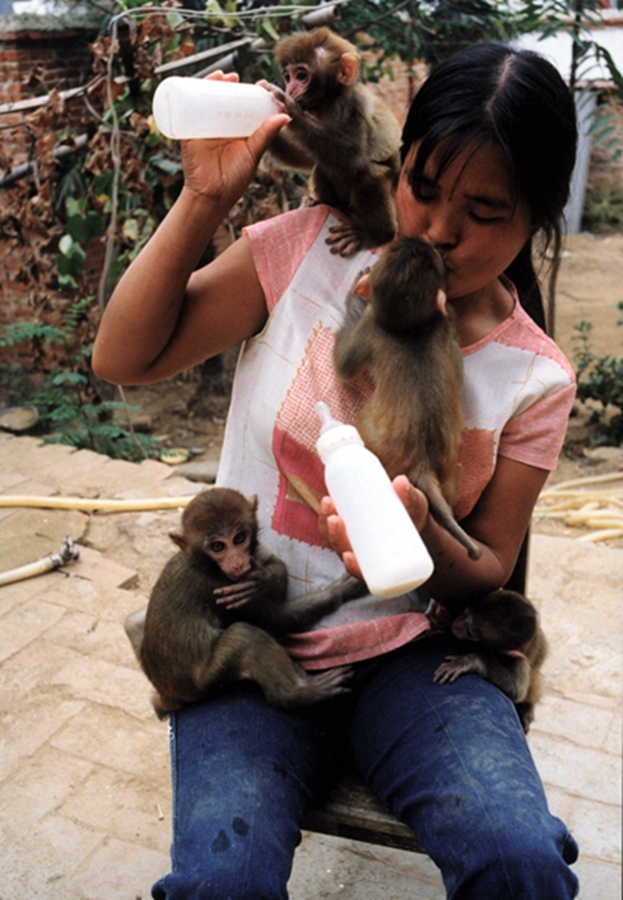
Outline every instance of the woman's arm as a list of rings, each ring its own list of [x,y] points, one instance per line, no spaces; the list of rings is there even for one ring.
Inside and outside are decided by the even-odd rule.
[[[460,523],[482,548],[482,557],[476,561],[471,560],[463,547],[433,520],[428,511],[428,504],[424,495],[409,483],[404,475],[394,479],[394,486],[430,551],[436,570],[424,587],[439,602],[452,606],[452,600],[462,600],[476,593],[484,593],[501,587],[510,577],[531,518],[533,508],[549,472],[499,456],[494,474],[473,511]],[[330,546],[342,556],[345,566],[350,573],[361,577],[361,573],[347,538],[343,522],[336,514],[329,497],[323,499],[321,530]]]
[[[204,269],[194,271],[214,232],[250,182],[262,154],[276,133],[290,119],[282,114],[270,117],[248,140],[198,140],[181,142],[185,184],[178,199],[151,239],[122,277],[103,315],[93,350],[92,369],[103,379],[120,384],[141,384],[165,379],[247,338],[261,328],[267,315],[264,295],[255,270],[248,241],[244,237]]]

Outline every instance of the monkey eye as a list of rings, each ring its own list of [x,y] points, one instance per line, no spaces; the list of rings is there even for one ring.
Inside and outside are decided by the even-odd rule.
[[[209,548],[213,553],[218,554],[223,552],[226,548],[226,544],[224,542],[216,540],[218,541],[213,541],[209,544]]]
[[[236,533],[233,539],[233,543],[236,545],[240,545],[246,542],[247,538],[247,533],[243,531]]]
[[[307,68],[303,67],[298,67],[295,72],[295,77],[297,81],[306,82],[308,79],[308,72]]]

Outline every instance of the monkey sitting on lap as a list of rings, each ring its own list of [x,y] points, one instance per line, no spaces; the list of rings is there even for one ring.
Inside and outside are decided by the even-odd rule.
[[[389,244],[371,270],[369,303],[352,291],[348,295],[345,320],[337,335],[334,358],[337,373],[344,380],[354,379],[368,364],[375,381],[374,394],[358,415],[357,426],[367,447],[378,456],[391,478],[403,473],[427,496],[432,516],[466,548],[471,559],[479,559],[482,550],[455,521],[449,504],[457,491],[458,451],[463,427],[463,412],[460,395],[463,378],[463,362],[455,325],[444,294],[445,270],[442,258],[433,246],[419,238],[401,238]]]
[[[346,575],[328,587],[288,602],[286,597],[287,573],[284,563],[258,544],[257,497],[248,500],[236,490],[216,488],[199,493],[187,506],[182,517],[182,531],[170,535],[181,550],[167,562],[152,591],[147,610],[127,616],[125,628],[143,670],[156,689],[153,705],[160,719],[186,704],[206,699],[217,685],[246,679],[258,682],[270,704],[286,707],[313,703],[346,692],[343,684],[351,672],[349,667],[334,668],[311,677],[290,659],[286,651],[268,631],[278,636],[305,630],[346,601],[363,595],[366,591],[365,583]]]
[[[448,656],[435,672],[432,682],[440,684],[456,681],[462,674],[475,673],[490,681],[506,694],[515,704],[523,729],[526,734],[534,718],[534,707],[542,695],[541,669],[547,653],[547,642],[538,620],[538,614],[532,603],[519,593],[502,589],[474,599],[451,623],[450,628],[456,638],[480,644],[472,652],[459,656]],[[446,622],[443,608],[437,608],[430,617],[432,622],[444,628]]]

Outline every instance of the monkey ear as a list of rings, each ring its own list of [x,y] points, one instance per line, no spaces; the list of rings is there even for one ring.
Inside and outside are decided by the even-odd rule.
[[[349,85],[354,84],[358,76],[360,60],[358,55],[354,53],[344,53],[341,58],[338,76],[338,81],[345,85]]]
[[[173,541],[183,552],[188,553],[190,552],[190,548],[188,540],[182,532],[170,532],[169,536]]]
[[[258,495],[256,494],[249,498],[249,503],[253,511],[253,512],[257,512],[258,504]]]
[[[446,306],[447,298],[445,293],[443,290],[439,289],[437,293],[435,303],[442,315],[447,315],[447,311]]]

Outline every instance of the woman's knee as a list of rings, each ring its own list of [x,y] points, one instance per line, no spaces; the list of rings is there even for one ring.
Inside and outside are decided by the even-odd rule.
[[[287,882],[291,871],[292,851],[285,848],[280,853],[276,847],[268,848],[260,842],[254,847],[250,835],[245,833],[242,824],[233,822],[231,832],[222,829],[213,841],[204,847],[204,852],[181,861],[170,874],[154,885],[152,896],[157,900],[231,900],[256,900],[260,897],[266,900],[287,900]]]
[[[447,865],[447,860],[441,864],[449,900],[480,900],[484,897],[503,897],[509,900],[573,900],[578,891],[578,879],[569,866],[579,857],[577,845],[563,823],[554,817],[540,824],[532,822],[528,825],[509,816],[508,822],[494,834],[473,834],[469,845],[464,845],[461,853],[455,851],[453,865]]]

